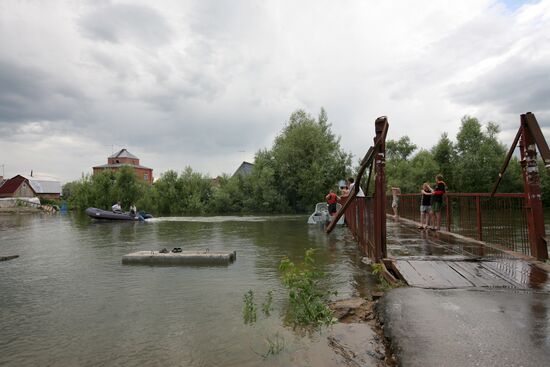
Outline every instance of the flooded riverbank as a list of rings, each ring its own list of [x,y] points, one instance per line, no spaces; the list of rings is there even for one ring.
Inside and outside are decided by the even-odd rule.
[[[318,226],[307,226],[305,216],[263,217],[161,218],[147,223],[129,223],[95,222],[81,216],[43,215],[0,215],[0,254],[17,254],[21,258],[1,263],[0,270],[2,298],[0,304],[1,313],[0,364],[24,366],[38,365],[175,365],[198,366],[222,365],[229,366],[280,366],[293,364],[293,357],[325,337],[322,332],[307,337],[283,325],[286,292],[280,283],[278,265],[284,256],[299,262],[307,248],[317,248],[316,258],[321,269],[326,272],[325,287],[339,291],[337,298],[368,295],[374,281],[361,261],[355,243],[344,227],[327,237]],[[237,251],[237,262],[223,267],[170,267],[126,266],[121,264],[121,257],[130,252],[165,248],[180,247],[185,250]],[[272,290],[274,313],[269,318],[259,314],[256,324],[244,325],[242,318],[243,294],[252,289],[260,302]],[[276,334],[284,343],[284,349],[279,354],[263,359],[263,355]]]

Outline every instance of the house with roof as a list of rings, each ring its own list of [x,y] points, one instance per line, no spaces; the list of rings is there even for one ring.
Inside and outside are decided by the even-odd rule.
[[[139,158],[134,155],[124,148],[119,151],[108,157],[107,164],[96,166],[93,167],[93,174],[97,174],[105,170],[110,170],[114,172],[118,171],[121,167],[126,166],[132,167],[138,179],[141,179],[149,184],[153,184],[153,170],[154,169],[142,166],[141,167]]]
[[[47,199],[53,199],[55,200],[60,199],[61,191],[61,183],[58,181],[30,176],[17,175],[6,181],[0,188],[0,198],[31,197],[37,197]]]
[[[233,177],[239,175],[246,175],[251,174],[254,166],[254,164],[244,161],[243,161],[241,165],[238,168],[233,175]]]

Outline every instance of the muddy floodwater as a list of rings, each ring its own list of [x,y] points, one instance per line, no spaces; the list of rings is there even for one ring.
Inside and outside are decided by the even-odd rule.
[[[256,366],[285,366],[298,364],[301,353],[324,337],[323,332],[305,336],[284,325],[285,291],[281,284],[278,266],[284,255],[298,262],[307,248],[316,248],[318,264],[327,274],[325,287],[339,291],[337,299],[354,295],[365,296],[373,286],[353,240],[344,227],[327,237],[319,227],[306,225],[306,216],[276,217],[245,217],[161,218],[143,223],[96,222],[78,215],[4,214],[0,216],[0,256],[19,255],[17,259],[0,262],[0,365],[13,366]],[[144,250],[158,250],[164,247],[188,250],[237,250],[237,261],[229,266],[204,267],[123,265],[120,258],[126,253]],[[256,324],[245,325],[242,318],[243,294],[252,289],[259,309],[268,292],[273,291],[273,314],[267,318],[259,310]],[[269,349],[268,339],[284,346],[279,354],[266,356]]]

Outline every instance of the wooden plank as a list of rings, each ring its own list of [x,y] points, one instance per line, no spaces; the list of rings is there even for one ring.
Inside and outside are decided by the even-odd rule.
[[[439,271],[442,276],[453,285],[453,287],[459,288],[468,287],[472,287],[473,283],[470,282],[463,276],[453,268],[449,265],[451,264],[444,261],[433,261],[434,268]]]
[[[404,260],[395,260],[395,265],[399,272],[403,277],[404,279],[410,286],[426,288],[429,287],[429,283],[416,271],[416,269],[411,266],[408,261]]]
[[[488,287],[505,287],[509,288],[514,287],[517,285],[500,276],[493,271],[486,268],[483,262],[458,262],[453,264],[454,265],[461,270],[465,277],[470,277],[468,278],[475,286]]]
[[[427,288],[454,288],[453,284],[446,279],[438,272],[434,266],[433,262],[429,261],[409,261],[409,263],[421,276],[425,280],[428,285]]]
[[[453,262],[455,263],[449,264],[454,270],[458,272],[476,287],[485,287],[494,286],[494,282],[486,275],[484,276],[485,269],[481,267],[481,264],[474,262]]]
[[[505,261],[484,262],[483,265],[485,267],[490,271],[505,279],[519,288],[528,288],[532,279],[533,273],[531,265],[526,262],[519,260],[503,260]]]

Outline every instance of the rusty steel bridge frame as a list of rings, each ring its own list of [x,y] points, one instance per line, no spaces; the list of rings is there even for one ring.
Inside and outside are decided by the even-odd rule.
[[[537,146],[546,167],[550,172],[550,150],[534,114],[529,112],[521,115],[520,127],[505,160],[493,189],[492,193],[449,193],[446,197],[446,230],[452,232],[450,199],[461,200],[469,200],[472,196],[475,201],[476,231],[477,235],[472,234],[466,235],[480,241],[484,240],[482,221],[482,198],[486,201],[491,199],[510,200],[518,198],[523,200],[520,210],[525,214],[529,247],[525,251],[538,260],[548,260],[548,247],[544,224],[544,213],[542,204],[540,178],[537,163]],[[354,188],[347,198],[342,198],[342,206],[325,230],[327,234],[333,230],[338,220],[345,214],[347,225],[364,253],[375,262],[380,262],[387,257],[386,240],[386,210],[387,206],[385,164],[385,142],[389,126],[387,118],[383,116],[376,119],[374,144],[369,149],[363,159],[355,179]],[[512,194],[495,194],[499,184],[519,141],[519,145],[524,184],[524,193]],[[372,196],[356,197],[367,168],[369,169],[365,192],[368,196],[371,178],[374,177],[374,188]],[[417,202],[416,194],[404,194],[402,198],[413,198]],[[515,246],[511,246],[513,251],[517,251]]]

